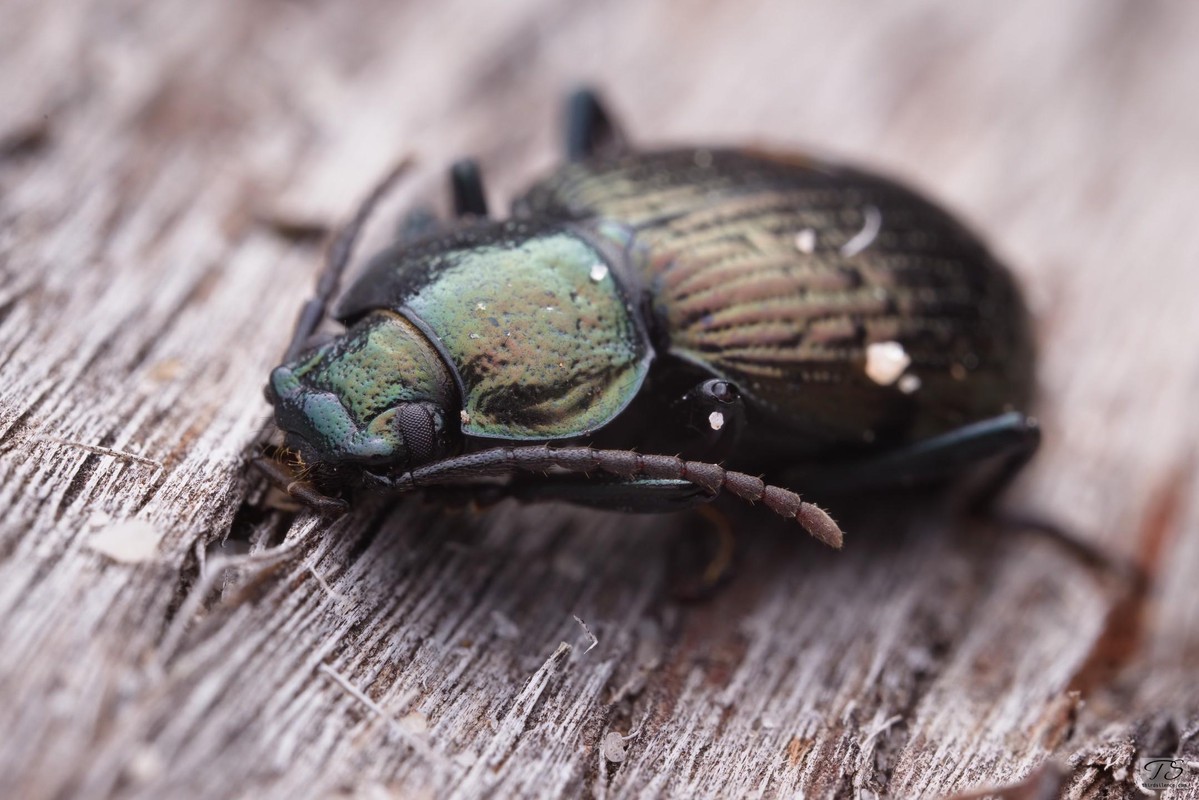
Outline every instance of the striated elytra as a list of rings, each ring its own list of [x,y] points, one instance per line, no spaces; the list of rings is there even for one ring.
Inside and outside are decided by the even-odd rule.
[[[304,308],[285,361],[271,373],[267,395],[275,410],[275,455],[255,462],[296,498],[326,511],[340,511],[355,491],[404,491],[447,484],[481,499],[555,500],[632,511],[671,511],[702,503],[725,491],[796,520],[821,541],[840,547],[841,531],[827,514],[778,484],[821,495],[944,480],[987,464],[987,494],[998,490],[1035,451],[1039,431],[1028,415],[1034,360],[1027,312],[1012,278],[974,235],[938,206],[888,179],[807,157],[728,149],[631,150],[592,92],[582,91],[568,105],[567,162],[518,198],[508,221],[490,220],[477,165],[462,161],[450,172],[457,217],[443,223],[422,209],[412,213],[399,240],[373,258],[333,311],[345,331],[331,339],[316,336],[365,217],[402,168],[383,182],[335,243],[316,295]]]

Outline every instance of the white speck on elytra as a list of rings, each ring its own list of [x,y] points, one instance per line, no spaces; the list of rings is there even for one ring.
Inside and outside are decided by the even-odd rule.
[[[911,394],[917,391],[922,385],[921,379],[917,376],[909,373],[902,376],[898,381],[897,386],[902,393]]]
[[[848,258],[859,254],[871,245],[877,237],[881,229],[882,215],[879,209],[874,206],[866,206],[863,210],[863,228],[840,248],[841,255]]]
[[[725,423],[725,419],[723,413],[719,411],[713,411],[708,418],[709,425],[713,431],[717,431],[721,430]]]
[[[460,421],[462,425],[469,425],[471,422],[471,418],[469,413],[464,409],[460,411]]]
[[[865,372],[870,379],[879,385],[888,386],[894,384],[900,377],[911,363],[911,359],[900,342],[894,341],[872,343],[867,346]]]
[[[476,305],[476,309],[482,311],[486,310],[487,307],[485,303],[479,301]]]
[[[607,265],[600,263],[596,263],[591,267],[589,276],[592,281],[597,283],[603,280],[609,273],[609,269]]]
[[[796,234],[794,242],[796,249],[803,254],[812,254],[815,250],[817,240],[815,230],[810,228],[804,228]]]
[[[481,338],[480,334],[474,333],[468,334],[468,338],[473,339],[471,340],[476,340]]]

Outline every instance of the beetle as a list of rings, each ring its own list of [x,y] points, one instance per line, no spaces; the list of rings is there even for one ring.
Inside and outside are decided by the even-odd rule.
[[[777,483],[824,495],[945,480],[975,465],[997,464],[990,488],[997,490],[1035,452],[1040,433],[1028,410],[1035,370],[1029,316],[1013,278],[981,242],[949,213],[896,181],[808,156],[721,147],[635,151],[593,91],[581,90],[568,101],[565,163],[517,198],[509,220],[491,219],[477,163],[462,160],[450,170],[455,219],[446,223],[414,211],[396,242],[372,258],[332,313],[346,329],[330,340],[317,335],[367,215],[404,168],[384,180],[334,242],[316,294],[305,306],[283,363],[272,371],[266,392],[283,445],[254,462],[293,496],[323,511],[340,513],[353,493],[453,486],[477,497],[559,501],[639,512],[675,510],[706,502],[724,490],[793,518],[822,541],[840,547],[842,531],[822,509],[745,471],[764,472]]]

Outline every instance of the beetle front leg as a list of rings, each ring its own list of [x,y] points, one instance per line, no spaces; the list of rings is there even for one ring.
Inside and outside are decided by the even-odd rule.
[[[505,488],[504,493],[522,503],[551,502],[555,501],[604,510],[615,510],[630,513],[668,513],[690,509],[710,502],[715,497],[701,487],[687,481],[662,479],[589,478],[576,475],[551,475],[547,476],[516,476]]]
[[[288,470],[273,460],[264,456],[256,456],[251,461],[252,465],[264,475],[272,485],[284,491],[291,497],[324,516],[334,518],[341,516],[348,510],[348,504],[343,500],[323,494],[311,483],[301,480],[296,480]]]

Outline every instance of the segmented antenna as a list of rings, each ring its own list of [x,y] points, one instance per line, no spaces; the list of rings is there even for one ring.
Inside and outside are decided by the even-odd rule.
[[[767,484],[761,478],[729,470],[715,464],[687,461],[674,456],[641,454],[624,450],[604,450],[587,447],[554,448],[546,446],[497,448],[445,459],[416,468],[394,479],[393,488],[400,490],[410,490],[425,486],[455,483],[467,478],[502,475],[514,470],[545,471],[554,468],[583,473],[599,471],[626,478],[643,478],[687,481],[704,489],[714,496],[725,491],[752,503],[760,501],[770,510],[783,517],[796,520],[809,534],[829,546],[841,549],[843,534],[836,522],[823,510],[788,490]]]

